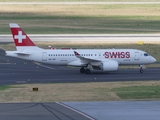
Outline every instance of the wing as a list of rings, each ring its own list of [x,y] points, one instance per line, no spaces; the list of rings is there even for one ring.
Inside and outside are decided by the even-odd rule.
[[[81,56],[78,52],[74,51],[75,56],[81,60],[81,61],[92,62],[101,62],[103,60],[101,59],[94,59]]]

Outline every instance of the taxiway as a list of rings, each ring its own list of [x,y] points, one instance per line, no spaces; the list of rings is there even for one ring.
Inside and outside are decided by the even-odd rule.
[[[1,50],[0,53],[0,85],[20,84],[29,83],[52,83],[59,82],[63,83],[72,82],[110,82],[121,81],[125,81],[152,80],[160,80],[160,70],[159,68],[155,68],[143,69],[145,70],[143,74],[142,75],[139,71],[138,67],[137,65],[137,69],[120,69],[116,72],[108,72],[110,73],[99,71],[95,71],[91,74],[82,74],[79,72],[79,68],[72,67],[58,66],[35,63],[28,61],[18,59],[9,57],[6,57],[3,50]]]
[[[44,103],[23,103],[23,101],[20,103],[0,103],[0,109],[1,107],[0,113],[1,119],[6,120],[29,120],[27,119],[34,120],[43,120],[45,119],[50,120],[54,119],[55,120],[98,120],[111,119],[116,120],[117,118],[120,120],[125,120],[129,119],[136,120],[134,119],[141,120],[146,120],[147,118],[157,120],[159,119],[159,109],[160,111],[159,101],[156,102],[152,101],[142,101],[138,103],[134,101],[128,102],[72,102],[58,103],[60,102]],[[145,80],[143,81],[150,80],[159,80],[160,76],[160,68],[155,68],[145,69],[145,72],[143,74],[139,73],[139,69],[121,69],[116,72],[105,73],[107,72],[93,72],[93,74],[82,74],[79,72],[79,68],[73,68],[69,67],[59,66],[46,65],[18,59],[9,57],[6,57],[3,50],[0,50],[0,86],[5,85],[15,84],[36,83],[52,83],[61,82],[65,83],[72,82],[98,82],[132,81]]]

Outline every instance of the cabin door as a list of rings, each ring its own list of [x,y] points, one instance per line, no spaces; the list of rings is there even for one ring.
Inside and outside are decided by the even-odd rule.
[[[134,55],[135,53],[134,60],[139,60],[139,52],[135,52]]]
[[[44,52],[42,54],[42,61],[47,61],[47,54],[48,53]]]

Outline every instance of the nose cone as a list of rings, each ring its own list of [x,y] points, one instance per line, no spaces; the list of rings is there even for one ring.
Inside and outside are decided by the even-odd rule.
[[[151,56],[150,61],[151,63],[155,63],[156,61],[156,59],[155,58]]]

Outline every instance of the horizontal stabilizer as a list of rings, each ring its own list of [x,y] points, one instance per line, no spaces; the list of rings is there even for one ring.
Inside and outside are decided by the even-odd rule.
[[[30,53],[26,52],[17,52],[19,51],[15,52],[15,54],[24,55],[30,55]]]

